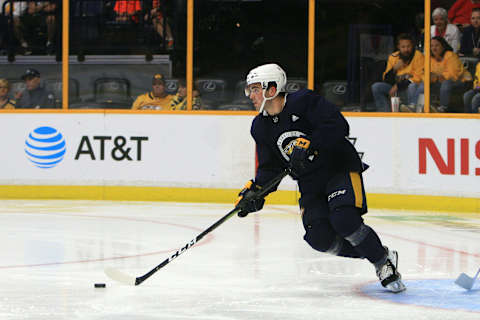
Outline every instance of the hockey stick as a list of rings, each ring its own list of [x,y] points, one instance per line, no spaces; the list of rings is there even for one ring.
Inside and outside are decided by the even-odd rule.
[[[215,229],[241,210],[237,205],[236,207],[220,219],[189,242],[183,247],[178,250],[168,258],[144,275],[137,277],[130,276],[114,268],[110,267],[105,268],[105,272],[107,276],[114,280],[127,285],[137,286],[143,282],[155,273],[194,245],[206,235]],[[290,169],[285,169],[268,183],[259,191],[251,196],[250,199],[258,199],[262,198],[280,183],[283,178],[290,173]]]
[[[468,290],[471,290],[476,280],[480,273],[480,268],[472,279],[471,277],[470,277],[464,273],[461,273],[455,281],[455,285],[456,284],[461,287]]]

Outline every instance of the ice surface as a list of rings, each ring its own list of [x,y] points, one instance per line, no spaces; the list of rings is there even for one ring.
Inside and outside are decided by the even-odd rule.
[[[402,296],[384,292],[378,284],[373,267],[365,260],[339,258],[314,251],[303,240],[303,228],[296,206],[268,206],[259,214],[253,214],[243,219],[233,217],[139,286],[133,287],[113,282],[104,274],[104,268],[112,266],[134,277],[146,273],[231,210],[231,205],[132,202],[74,201],[0,201],[1,286],[0,305],[0,319],[290,319],[342,319],[390,319],[479,319],[480,290],[467,291],[452,284],[460,273],[474,274],[480,265],[480,219],[478,215],[373,210],[365,216],[367,223],[377,231],[385,244],[399,252],[399,269],[409,287]],[[94,288],[94,283],[106,282],[107,288]],[[452,305],[452,299],[461,303]]]

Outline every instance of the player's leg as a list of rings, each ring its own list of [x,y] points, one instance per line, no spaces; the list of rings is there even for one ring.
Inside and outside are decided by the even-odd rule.
[[[329,183],[327,187],[327,199],[330,212],[329,218],[334,230],[351,244],[355,250],[370,261],[375,267],[379,278],[383,286],[395,292],[403,291],[405,288],[401,282],[401,274],[397,271],[398,255],[395,251],[390,251],[382,245],[381,241],[377,234],[372,228],[365,224],[361,215],[367,212],[366,199],[361,174],[354,172],[336,175]]]
[[[303,224],[306,232],[304,236],[304,239],[313,249],[330,254],[339,256],[355,258],[363,258],[363,256],[356,251],[350,243],[342,237],[338,235],[331,225],[328,216],[329,213],[326,201],[317,195],[302,195],[302,197],[299,201]]]

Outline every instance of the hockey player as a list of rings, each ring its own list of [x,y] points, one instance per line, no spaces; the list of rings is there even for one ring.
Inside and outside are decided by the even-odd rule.
[[[275,64],[265,64],[251,70],[247,76],[245,93],[251,100],[259,114],[254,118],[251,128],[251,133],[256,143],[259,164],[255,179],[249,181],[240,193],[236,205],[240,210],[237,215],[242,217],[262,209],[265,201],[251,196],[283,170],[291,168],[290,176],[298,182],[301,197],[299,201],[305,233],[304,240],[315,250],[339,256],[355,258],[365,258],[375,266],[376,273],[382,285],[389,290],[396,293],[406,289],[397,270],[398,256],[397,252],[384,247],[375,231],[364,223],[362,216],[367,210],[362,174],[366,168],[352,144],[346,138],[349,134],[349,125],[336,106],[309,90],[305,89],[286,95],[285,90],[287,78],[281,67]]]

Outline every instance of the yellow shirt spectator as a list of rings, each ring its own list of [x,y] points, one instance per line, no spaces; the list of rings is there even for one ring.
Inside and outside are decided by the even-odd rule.
[[[451,51],[445,51],[443,57],[438,56],[438,60],[435,56],[432,57],[431,62],[431,71],[433,74],[440,75],[446,80],[460,81],[464,82],[473,80],[471,74],[464,68],[463,64],[459,58],[457,54]],[[437,77],[432,77],[431,82],[435,82],[440,79]]]
[[[144,94],[137,97],[132,106],[132,110],[143,110],[148,109],[165,110],[169,110],[173,100],[174,96],[168,94],[162,97],[156,97],[153,91]]]
[[[15,109],[15,103],[17,103],[13,100],[9,99],[8,94],[10,87],[9,82],[5,79],[0,79],[0,109]]]
[[[15,103],[17,103],[13,100],[7,99],[3,104],[1,100],[0,103],[0,109],[15,109]]]
[[[480,63],[477,63],[476,68],[474,80],[473,84],[473,88],[476,89],[480,87]]]
[[[181,81],[180,80],[177,94],[173,97],[171,105],[171,110],[187,110],[187,92],[185,82]],[[193,110],[197,110],[201,109],[201,105],[202,103],[199,94],[198,90],[193,89],[195,90],[192,91],[193,96],[192,107]]]
[[[416,50],[413,57],[412,61],[408,64],[404,64],[404,66],[396,71],[396,76],[399,77],[403,75],[409,75],[409,80],[410,80],[416,83],[420,83],[423,79],[424,67],[424,55],[420,51]],[[389,56],[386,69],[383,75],[383,80],[385,80],[385,75],[391,70],[399,63],[401,59],[400,55],[400,51],[396,51]]]
[[[132,110],[143,110],[147,109],[164,110],[169,110],[172,104],[173,95],[168,95],[165,91],[165,83],[164,78],[162,74],[154,74],[152,81],[152,91],[144,94],[137,97],[132,106]]]

